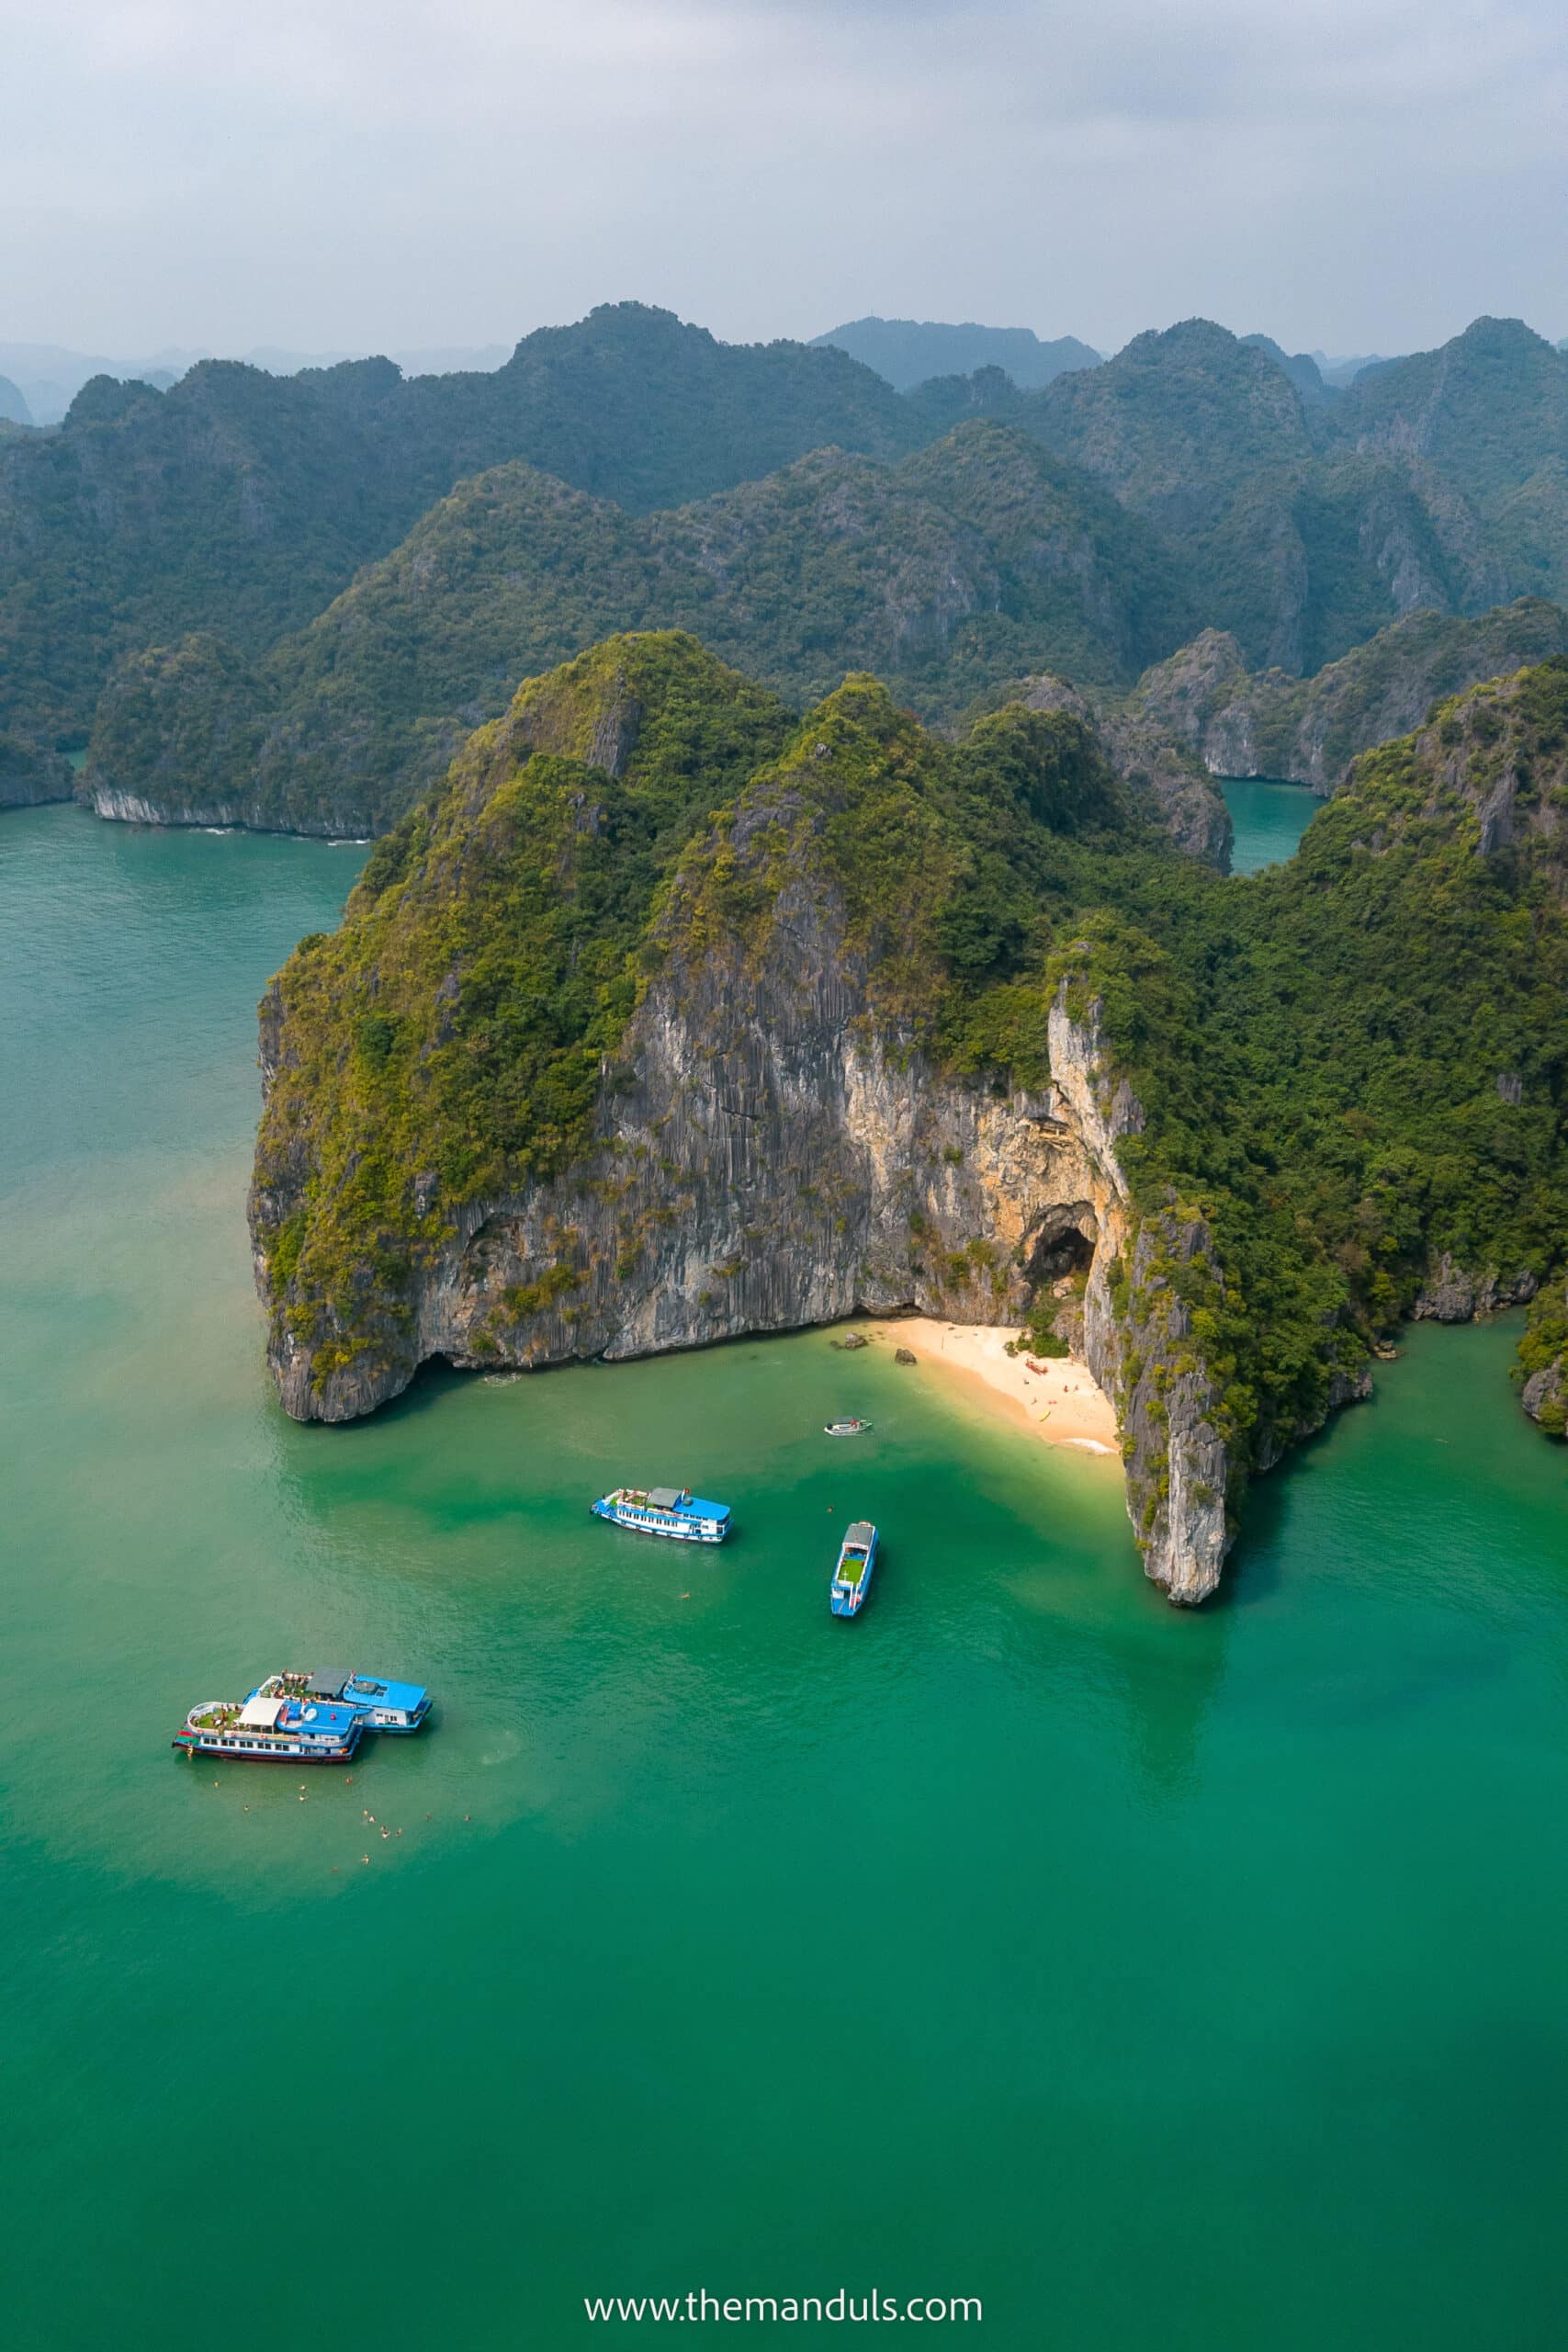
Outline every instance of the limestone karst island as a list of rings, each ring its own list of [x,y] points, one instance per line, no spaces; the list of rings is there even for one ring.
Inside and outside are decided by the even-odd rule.
[[[872,678],[853,677],[803,718],[678,633],[615,638],[522,689],[370,856],[338,933],[304,941],[269,991],[262,1019],[265,1101],[250,1214],[279,1396],[297,1418],[345,1420],[400,1393],[430,1356],[474,1368],[620,1358],[872,1313],[1015,1326],[1037,1348],[1066,1343],[1115,1405],[1132,1519],[1148,1572],[1179,1602],[1213,1591],[1251,1480],[1370,1385],[1404,1315],[1452,1318],[1538,1295],[1568,1219],[1568,1182],[1551,1090],[1568,958],[1568,661],[1558,660],[1446,701],[1425,728],[1364,759],[1290,865],[1239,889],[1178,846],[1157,790],[1116,770],[1091,722],[1018,697],[946,738],[929,732]],[[1560,1272],[1528,1336],[1528,1409],[1559,1431]]]
[[[1546,2352],[1561,2341],[1568,1750],[1568,295],[1561,263],[1563,25],[1549,11],[1085,7],[796,8],[588,0],[367,11],[167,5],[18,28],[0,156],[10,227],[0,305],[0,1756],[9,1932],[0,1949],[7,2340],[30,2352],[390,2331],[434,2352],[548,2352],[704,2327],[781,2340],[935,2326],[1010,2352]]]

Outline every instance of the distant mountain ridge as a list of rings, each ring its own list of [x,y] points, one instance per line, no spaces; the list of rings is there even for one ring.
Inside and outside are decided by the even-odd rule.
[[[360,349],[309,353],[271,345],[255,345],[242,352],[216,353],[205,348],[168,347],[130,357],[90,354],[54,345],[0,341],[0,372],[12,379],[28,401],[31,421],[44,426],[62,420],[77,392],[96,375],[107,375],[120,381],[147,381],[164,389],[202,361],[222,356],[275,374],[289,375],[374,356]],[[405,375],[494,369],[510,357],[512,345],[492,345],[479,347],[449,346],[427,349],[392,349],[388,355]]]
[[[813,347],[836,346],[870,367],[903,392],[936,377],[970,374],[987,367],[1000,367],[1021,390],[1040,389],[1066,370],[1098,366],[1102,355],[1072,335],[1044,341],[1024,327],[1001,328],[974,323],[952,324],[869,316],[835,328],[813,339]]]
[[[637,513],[678,504],[764,475],[826,444],[896,459],[928,432],[886,384],[841,353],[796,345],[728,345],[662,311],[623,304],[595,311],[575,326],[529,335],[500,370],[403,379],[389,360],[367,360],[278,379],[232,362],[201,362],[164,395],[99,376],[81,390],[59,432],[0,443],[0,726],[45,743],[85,741],[100,686],[117,657],[196,628],[214,628],[244,650],[257,653],[321,610],[364,563],[384,554],[457,480],[515,457]]]
[[[84,387],[60,431],[0,428],[0,729],[45,752],[92,742],[99,804],[154,814],[190,806],[195,762],[253,821],[374,827],[448,745],[529,673],[609,631],[681,624],[798,700],[864,662],[939,723],[1009,679],[1048,671],[1103,697],[1209,629],[1227,638],[1246,675],[1309,680],[1417,612],[1469,623],[1523,599],[1568,600],[1568,360],[1519,322],[1480,320],[1439,351],[1385,363],[1331,398],[1310,358],[1196,319],[1137,337],[1111,359],[1024,390],[998,366],[928,378],[907,394],[835,346],[730,346],[662,311],[626,303],[526,338],[501,369],[405,379],[384,359],[275,377],[232,363],[202,362],[166,394],[101,376]],[[254,721],[271,747],[246,787],[233,786]],[[916,462],[958,431],[970,434],[961,484],[953,454]],[[522,469],[510,488],[474,482],[509,466]]]
[[[81,787],[101,811],[356,833],[384,831],[438,776],[472,727],[504,711],[520,682],[619,630],[684,627],[799,707],[837,688],[849,670],[879,667],[907,702],[933,718],[952,719],[998,682],[1048,665],[1107,688],[1124,684],[1190,634],[1194,616],[1169,557],[1145,525],[1026,433],[976,418],[892,467],[842,450],[818,451],[763,481],[640,518],[514,460],[463,482],[309,626],[255,665],[208,633],[128,660],[103,693]]]

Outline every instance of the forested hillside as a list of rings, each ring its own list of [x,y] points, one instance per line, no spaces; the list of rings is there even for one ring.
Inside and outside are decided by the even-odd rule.
[[[798,707],[832,690],[849,668],[876,666],[911,705],[932,718],[953,718],[995,683],[1044,666],[1101,685],[1125,684],[1189,634],[1196,617],[1164,545],[1095,483],[1019,431],[976,421],[893,468],[839,451],[818,452],[780,473],[696,504],[642,518],[519,463],[495,469],[462,484],[311,625],[257,665],[208,633],[123,663],[101,701],[84,786],[104,804],[134,799],[168,812],[356,832],[383,831],[430,785],[474,724],[504,709],[518,683],[620,628],[688,627]]]
[[[733,1056],[728,1107],[745,1118],[783,1116],[772,1093],[746,1094],[748,990],[764,988],[775,1023],[795,1023],[853,1166],[887,1156],[879,1106],[897,1070],[931,1136],[987,1126],[989,1175],[946,1181],[911,1163],[900,1231],[871,1239],[877,1295],[983,1320],[1035,1282],[1041,1331],[1057,1313],[1056,1262],[1026,1234],[1010,1260],[995,1246],[1041,1141],[1084,1150],[1102,1193],[1087,1224],[1089,1346],[1122,1411],[1134,1523],[1159,1557],[1167,1513],[1202,1519],[1364,1384],[1369,1359],[1400,1317],[1531,1295],[1563,1258],[1568,1182],[1562,1108],[1568,958],[1568,660],[1442,705],[1429,728],[1367,757],[1285,867],[1237,883],[1174,855],[1124,798],[1090,729],[1067,712],[1003,708],[952,743],[928,734],[872,679],[853,678],[800,722],[683,636],[615,639],[525,690],[371,857],[338,934],[302,943],[265,1009],[269,1094],[252,1205],[280,1381],[292,1411],[342,1419],[397,1392],[432,1345],[476,1363],[637,1351],[791,1319],[769,1268],[832,1261],[866,1205],[847,1176],[824,1209],[810,1169],[758,1171],[757,1215],[734,1253],[733,1137],[690,1103],[688,1024]],[[860,1087],[843,1096],[841,1054],[865,1057]],[[1549,1360],[1562,1317],[1539,1323],[1536,1357]],[[1219,1477],[1202,1498],[1189,1476],[1205,1462]]]
[[[1311,673],[1404,612],[1426,605],[1443,611],[1477,612],[1503,600],[1510,590],[1506,568],[1460,488],[1415,449],[1390,442],[1364,446],[1340,421],[1348,402],[1330,410],[1305,406],[1290,376],[1268,350],[1195,320],[1159,334],[1143,334],[1103,368],[1062,378],[1026,403],[1031,425],[1050,446],[1100,479],[1122,503],[1149,521],[1174,550],[1207,625],[1233,632],[1250,665]]]
[[[538,331],[497,371],[403,379],[390,362],[372,359],[278,379],[233,362],[202,362],[166,392],[96,378],[82,390],[59,431],[0,441],[0,726],[48,744],[85,741],[99,687],[117,657],[197,628],[213,630],[253,655],[323,607],[363,563],[385,552],[457,479],[509,458],[522,458],[571,484],[642,512],[761,476],[826,443],[896,458],[919,429],[889,386],[840,352],[790,344],[729,346],[663,312],[630,304],[597,311],[575,327]]]
[[[1481,517],[1515,594],[1534,593],[1568,602],[1568,356],[1517,321],[1482,318],[1440,349],[1392,362],[1357,382],[1345,401],[1339,428],[1360,447],[1415,452],[1460,492]]]
[[[1311,364],[1199,320],[1138,337],[1114,358],[1023,390],[998,367],[926,379],[907,395],[835,347],[728,346],[662,312],[626,303],[528,337],[496,372],[404,379],[384,360],[274,379],[236,364],[205,363],[166,393],[96,379],[58,432],[0,435],[0,728],[39,758],[93,741],[88,786],[105,812],[365,831],[390,822],[477,720],[502,708],[519,680],[620,628],[688,626],[798,705],[871,666],[925,717],[944,722],[1010,679],[1047,670],[1104,697],[1206,632],[1221,633],[1234,675],[1265,676],[1240,771],[1310,758],[1318,781],[1388,726],[1411,724],[1421,674],[1441,694],[1470,679],[1491,646],[1504,667],[1551,650],[1547,623],[1488,623],[1417,658],[1411,638],[1348,679],[1336,665],[1417,613],[1472,623],[1518,598],[1568,589],[1568,359],[1514,322],[1480,321],[1441,351],[1392,363],[1330,400]],[[1334,665],[1332,694],[1295,693]]]

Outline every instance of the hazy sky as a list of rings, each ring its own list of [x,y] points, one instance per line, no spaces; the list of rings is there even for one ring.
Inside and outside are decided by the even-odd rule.
[[[625,296],[662,303],[732,339],[814,333],[864,311],[1024,324],[1115,348],[1137,329],[1200,312],[1297,347],[1391,351],[1433,345],[1483,311],[1521,315],[1555,338],[1568,333],[1568,13],[1561,0],[0,0],[0,334],[132,356],[165,345],[371,347],[501,341]]]

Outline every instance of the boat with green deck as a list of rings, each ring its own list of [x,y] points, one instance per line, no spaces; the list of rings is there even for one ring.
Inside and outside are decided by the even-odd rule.
[[[878,1532],[874,1522],[859,1521],[850,1524],[842,1542],[830,1589],[830,1608],[835,1616],[852,1616],[858,1613],[866,1599],[877,1557]]]

